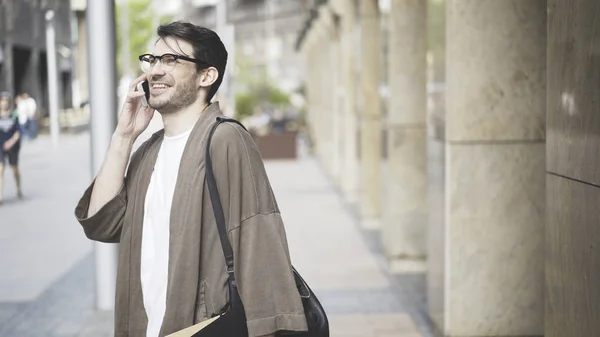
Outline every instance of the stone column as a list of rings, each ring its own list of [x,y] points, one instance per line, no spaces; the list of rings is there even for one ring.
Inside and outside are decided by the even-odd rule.
[[[381,212],[381,153],[382,149],[381,116],[381,108],[379,90],[381,75],[381,48],[380,37],[381,33],[379,8],[377,0],[361,0],[360,4],[361,26],[361,64],[360,85],[362,97],[361,113],[360,174],[361,199],[360,204],[362,223],[365,228],[375,228],[379,227]]]
[[[314,21],[311,29],[314,35],[313,47],[315,74],[315,81],[310,84],[315,86],[315,99],[316,97],[314,118],[313,122],[315,126],[317,136],[316,143],[318,151],[318,157],[329,173],[329,164],[327,156],[328,138],[326,127],[327,125],[327,116],[324,116],[325,104],[324,100],[327,87],[325,83],[326,80],[323,72],[326,68],[325,62],[326,58],[323,54],[325,49],[325,30],[321,16]]]
[[[312,122],[314,129],[315,154],[329,172],[327,153],[328,142],[327,125],[327,116],[324,116],[325,104],[324,100],[327,87],[325,81],[324,71],[326,68],[324,53],[325,39],[326,34],[322,18],[318,17],[312,24],[310,31],[311,37],[310,46],[312,57],[312,64],[308,65],[312,68],[312,74],[313,80],[309,85],[313,87],[312,90],[313,103]]]
[[[444,313],[443,333],[450,336],[542,336],[544,332],[544,250],[545,196],[546,36],[546,0],[452,0],[447,2],[447,83],[445,228]]]
[[[332,123],[333,129],[332,133],[333,141],[332,155],[333,165],[333,175],[334,181],[337,186],[341,186],[341,182],[343,169],[342,157],[343,153],[344,132],[343,128],[344,116],[344,104],[342,95],[341,84],[342,86],[340,75],[341,70],[340,63],[340,46],[339,31],[336,29],[332,50],[330,57],[331,71],[333,72],[332,77],[333,84],[332,87],[332,114],[333,118]]]
[[[79,95],[81,102],[89,100],[89,84],[88,73],[87,34],[86,11],[76,11],[78,36],[76,55],[76,70]]]
[[[340,31],[339,22],[334,20],[335,11],[332,6],[322,6],[327,8],[327,13],[330,17],[331,22],[330,35],[330,49],[328,59],[329,68],[326,73],[330,76],[330,90],[329,105],[330,111],[328,112],[331,116],[331,132],[332,142],[331,146],[332,176],[334,183],[340,187],[343,168],[341,160],[343,148],[343,101],[341,95],[342,93],[340,89],[341,83],[341,78],[340,74],[343,69],[340,64]]]
[[[353,1],[337,1],[340,10],[341,18],[341,31],[340,40],[341,56],[340,63],[343,70],[341,74],[341,80],[343,81],[342,94],[343,107],[341,105],[342,113],[343,147],[341,155],[341,165],[342,169],[340,179],[342,188],[346,201],[352,203],[358,201],[359,179],[357,129],[358,125],[357,116],[358,111],[356,106],[357,84],[355,68],[356,58],[355,47],[356,41],[355,37],[356,19],[356,7]]]
[[[315,119],[317,107],[317,92],[316,84],[312,85],[317,81],[316,74],[316,65],[314,45],[314,31],[311,29],[307,31],[302,47],[305,58],[307,73],[306,89],[307,99],[307,107],[306,126],[309,131],[312,150],[315,155],[318,155],[319,151],[318,140],[319,136]]]
[[[420,0],[392,0],[390,16],[389,51],[388,55],[389,71],[388,148],[388,172],[385,187],[385,205],[382,216],[382,239],[387,257],[392,260],[403,259],[422,259],[425,255],[426,246],[427,200],[426,135],[426,63],[427,41],[427,2]]]
[[[446,56],[446,9],[447,3],[434,0],[429,0],[427,9],[428,39],[428,106],[427,177],[427,195],[428,201],[427,224],[427,293],[427,302],[428,312],[432,320],[440,327],[444,325],[444,287],[445,277],[444,273],[445,229],[445,122],[446,116],[445,112]]]
[[[321,88],[319,93],[321,98],[320,114],[318,120],[322,128],[322,142],[323,147],[322,160],[327,172],[332,180],[335,180],[335,172],[334,149],[336,142],[334,134],[334,124],[335,120],[334,103],[334,97],[335,93],[334,88],[335,71],[332,62],[332,55],[335,54],[335,26],[330,8],[326,5],[319,6],[319,14],[316,27],[320,37],[318,45],[319,60],[320,64],[320,77],[319,84]]]

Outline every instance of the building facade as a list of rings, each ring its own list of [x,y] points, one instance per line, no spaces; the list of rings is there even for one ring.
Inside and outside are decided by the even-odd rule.
[[[235,45],[233,59],[244,63],[249,69],[251,76],[259,77],[265,76],[275,83],[279,88],[288,93],[298,89],[302,82],[304,71],[303,63],[300,55],[295,51],[295,45],[297,33],[303,22],[303,9],[306,5],[305,1],[287,0],[226,0],[226,23],[233,26]],[[187,6],[185,18],[197,24],[213,29],[217,29],[217,1],[211,0],[186,1],[183,6]],[[235,85],[236,90],[245,90]],[[228,71],[236,71],[232,67]]]
[[[46,43],[46,13],[50,10],[54,11],[54,17],[59,83],[60,107],[64,108],[72,106],[72,81],[74,74],[72,61],[71,14],[69,0],[1,0],[0,5],[0,53],[2,54],[0,67],[0,90],[18,94],[27,91],[38,103],[38,113],[42,116],[48,115],[48,89]]]
[[[426,273],[430,316],[444,336],[600,336],[598,296],[600,241],[596,228],[599,220],[600,178],[597,170],[600,91],[598,84],[600,30],[595,23],[600,17],[600,8],[595,0],[561,1],[531,0],[389,0],[387,25],[378,0],[333,0],[313,2],[297,42],[307,64],[308,117],[317,155],[350,204],[360,210],[361,226],[379,233],[390,270]],[[377,91],[383,82],[388,85],[388,96]],[[381,154],[384,141],[389,149],[386,159]]]

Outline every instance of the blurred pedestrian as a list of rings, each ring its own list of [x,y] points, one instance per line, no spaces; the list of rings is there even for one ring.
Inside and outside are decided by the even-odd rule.
[[[11,107],[10,94],[6,92],[2,92],[0,95],[0,205],[3,201],[2,193],[3,187],[3,181],[5,162],[8,161],[8,163],[12,169],[17,187],[17,195],[19,199],[22,198],[20,173],[18,168],[18,164],[20,147],[20,138],[19,123],[14,111]]]
[[[258,149],[249,133],[242,126],[227,122],[215,129],[223,115],[218,102],[210,102],[222,82],[227,60],[227,51],[215,31],[183,22],[175,22],[159,27],[153,53],[140,55],[141,68],[145,73],[132,83],[101,169],[77,205],[75,213],[89,239],[105,242],[120,242],[119,268],[116,289],[115,336],[150,337],[163,336],[199,323],[229,310],[229,299],[239,293],[245,315],[234,328],[247,330],[248,337],[273,336],[279,331],[307,331],[307,325],[302,302],[294,279],[283,222]],[[209,151],[225,220],[224,236],[229,238],[234,258],[233,266],[226,262],[214,211],[206,181],[205,158],[210,130],[215,130]],[[164,129],[156,133],[134,153],[128,166],[133,143],[149,124],[155,108],[162,116]],[[149,106],[144,106],[144,93],[134,90],[144,80],[148,80],[150,89]]]
[[[27,124],[28,118],[27,103],[23,100],[22,95],[18,95],[15,97],[16,111],[16,115],[19,126],[19,130],[21,139],[27,139]]]
[[[26,92],[24,92],[17,97],[17,113],[19,121],[22,140],[28,138],[32,139],[36,138],[37,134],[37,102]]]

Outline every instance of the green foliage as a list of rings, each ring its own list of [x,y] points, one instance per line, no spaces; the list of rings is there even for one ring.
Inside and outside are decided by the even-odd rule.
[[[256,107],[276,107],[285,108],[291,106],[291,100],[288,94],[280,90],[276,84],[270,79],[269,79],[264,65],[255,64],[252,59],[245,55],[241,52],[242,48],[240,47],[236,49],[236,93],[236,108],[237,118],[242,118],[246,116],[252,115]]]
[[[265,80],[257,83],[252,84],[250,87],[251,92],[253,92],[261,103],[266,105],[281,106],[286,106],[290,104],[290,99],[289,95],[283,92],[275,85],[272,82]]]
[[[270,104],[278,106],[286,106],[290,105],[290,96],[282,91],[275,87],[270,87],[268,93],[267,98],[267,102]]]
[[[257,104],[255,96],[249,93],[236,94],[236,114],[237,112],[236,118],[240,119],[240,120],[244,118],[252,115]]]
[[[236,109],[237,113],[236,117],[240,119],[253,114],[254,110],[257,106],[264,107],[270,106],[273,107],[280,107],[284,108],[290,106],[290,96],[280,90],[269,82],[264,82],[248,86],[248,92],[237,94],[236,97]]]
[[[163,25],[161,24],[169,23],[175,20],[175,19],[174,15],[162,15],[159,19],[159,24]],[[159,27],[154,27],[154,29],[157,29]]]
[[[129,65],[134,75],[140,73],[138,55],[149,52],[149,46],[153,35],[157,29],[154,25],[154,19],[155,15],[159,15],[159,23],[163,23],[171,21],[174,17],[155,13],[152,9],[152,0],[128,0],[128,6],[129,28],[129,54],[130,52]],[[123,74],[122,45],[122,32],[119,26],[122,13],[122,9],[120,5],[116,5],[117,41],[117,60],[119,77]]]

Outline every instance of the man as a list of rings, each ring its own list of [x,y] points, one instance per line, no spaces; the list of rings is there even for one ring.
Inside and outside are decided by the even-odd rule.
[[[202,321],[221,311],[228,301],[227,271],[205,179],[205,148],[208,131],[222,113],[217,102],[209,103],[220,85],[226,67],[227,51],[214,31],[183,22],[175,22],[158,27],[158,38],[153,53],[140,56],[142,69],[145,73],[132,83],[103,164],[95,180],[78,203],[75,213],[89,239],[105,242],[120,242],[115,315],[115,336],[164,336]],[[224,123],[214,133],[210,151],[217,183],[225,212],[228,236],[234,251],[235,273],[246,314],[249,336],[274,336],[277,331],[305,331],[307,327],[301,300],[294,282],[283,223],[257,147],[244,129],[233,123]],[[132,145],[148,125],[155,109],[162,115],[164,129],[156,133],[134,153],[128,166]],[[147,78],[150,88],[149,107],[144,107],[140,100],[144,93],[135,91],[136,85]]]
[[[22,198],[20,174],[18,167],[18,163],[20,147],[20,134],[18,121],[10,107],[10,95],[7,91],[0,93],[0,206],[3,202],[3,185],[4,167],[6,160],[11,167],[14,175],[17,188],[17,195],[20,200]]]
[[[22,139],[28,138],[27,130],[28,114],[29,116],[28,109],[28,103],[24,101],[22,94],[15,97],[16,109],[16,114],[19,125],[19,130]]]
[[[36,102],[27,92],[23,92],[19,97],[18,110],[19,122],[21,126],[22,138],[25,134],[27,138],[34,139],[37,135],[37,118],[36,114],[37,110],[37,106]]]

